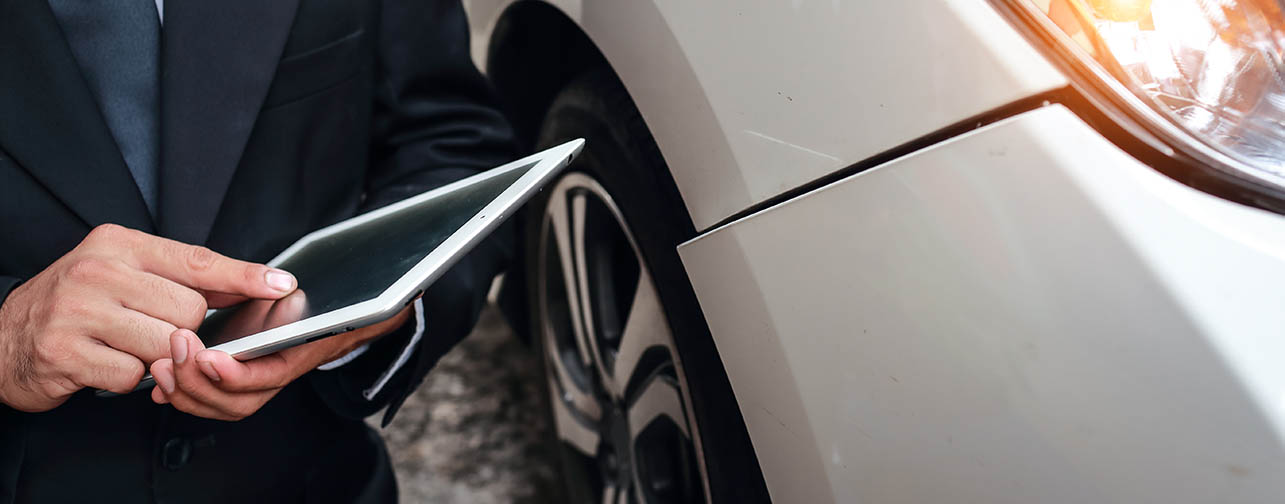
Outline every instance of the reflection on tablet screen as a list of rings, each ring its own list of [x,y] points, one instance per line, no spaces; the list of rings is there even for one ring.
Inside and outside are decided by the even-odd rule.
[[[295,322],[303,319],[308,310],[306,293],[300,289],[279,300],[250,300],[231,309],[218,310],[206,318],[200,329],[203,342],[208,346],[213,346]]]
[[[460,188],[400,210],[394,213],[314,241],[282,261],[277,267],[290,272],[297,278],[300,291],[279,301],[256,300],[213,312],[198,331],[208,346],[219,344],[376,298],[409,271],[536,164],[531,164]]]

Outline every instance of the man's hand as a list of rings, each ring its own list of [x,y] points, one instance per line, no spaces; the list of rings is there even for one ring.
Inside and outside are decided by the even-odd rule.
[[[408,307],[392,319],[347,333],[330,337],[243,362],[237,361],[225,352],[206,349],[194,333],[186,329],[174,330],[170,343],[173,358],[161,359],[152,364],[151,371],[157,383],[152,392],[152,400],[160,404],[170,403],[177,409],[196,416],[227,421],[240,420],[256,412],[284,387],[309,371],[345,355],[368,341],[392,331],[404,324],[412,311]],[[292,302],[302,304],[301,298],[283,300],[280,304],[286,305],[280,317],[292,317],[290,306]]]
[[[11,293],[0,307],[0,401],[18,410],[31,412],[51,410],[81,388],[94,387],[124,394],[137,385],[148,364],[170,355],[170,335],[179,328],[194,329],[203,321],[207,308],[223,306],[249,298],[278,299],[296,289],[296,282],[290,274],[261,265],[230,259],[201,247],[191,246],[111,224],[96,227],[77,247]]]

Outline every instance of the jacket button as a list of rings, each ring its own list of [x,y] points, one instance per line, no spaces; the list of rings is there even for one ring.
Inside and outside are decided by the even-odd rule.
[[[169,470],[177,470],[181,468],[189,461],[191,454],[191,444],[187,439],[175,437],[166,441],[161,451],[162,465]]]

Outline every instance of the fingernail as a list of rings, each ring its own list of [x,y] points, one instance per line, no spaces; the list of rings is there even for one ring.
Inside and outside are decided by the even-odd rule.
[[[175,384],[172,376],[163,372],[161,373],[154,373],[153,377],[156,382],[166,394],[170,394],[174,392],[175,388]]]
[[[168,404],[169,401],[165,391],[158,386],[151,392],[151,397],[154,402],[159,405]]]
[[[217,382],[221,380],[220,376],[210,361],[198,360],[199,367],[204,374],[211,380]]]
[[[176,365],[185,363],[188,353],[188,344],[186,336],[180,332],[176,332],[171,338],[171,341],[173,360]]]
[[[289,292],[294,290],[296,285],[296,280],[290,273],[277,269],[269,269],[265,275],[265,281],[272,289],[282,292]]]

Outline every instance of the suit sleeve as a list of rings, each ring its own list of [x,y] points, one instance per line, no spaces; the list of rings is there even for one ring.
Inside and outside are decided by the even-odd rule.
[[[497,106],[491,86],[471,62],[466,17],[459,0],[383,0],[377,17],[375,109],[370,167],[363,212],[383,206],[507,162],[516,156],[512,130]],[[485,302],[491,281],[509,261],[515,237],[511,226],[504,226],[479,245],[424,292],[423,310],[404,327],[368,345],[362,354],[331,370],[309,373],[313,385],[330,407],[346,417],[363,418],[387,406],[383,421],[385,426],[441,356],[471,331]],[[422,334],[416,334],[417,317],[422,314]]]
[[[21,282],[21,280],[17,278],[0,275],[0,305],[2,305],[14,288],[16,288]]]

